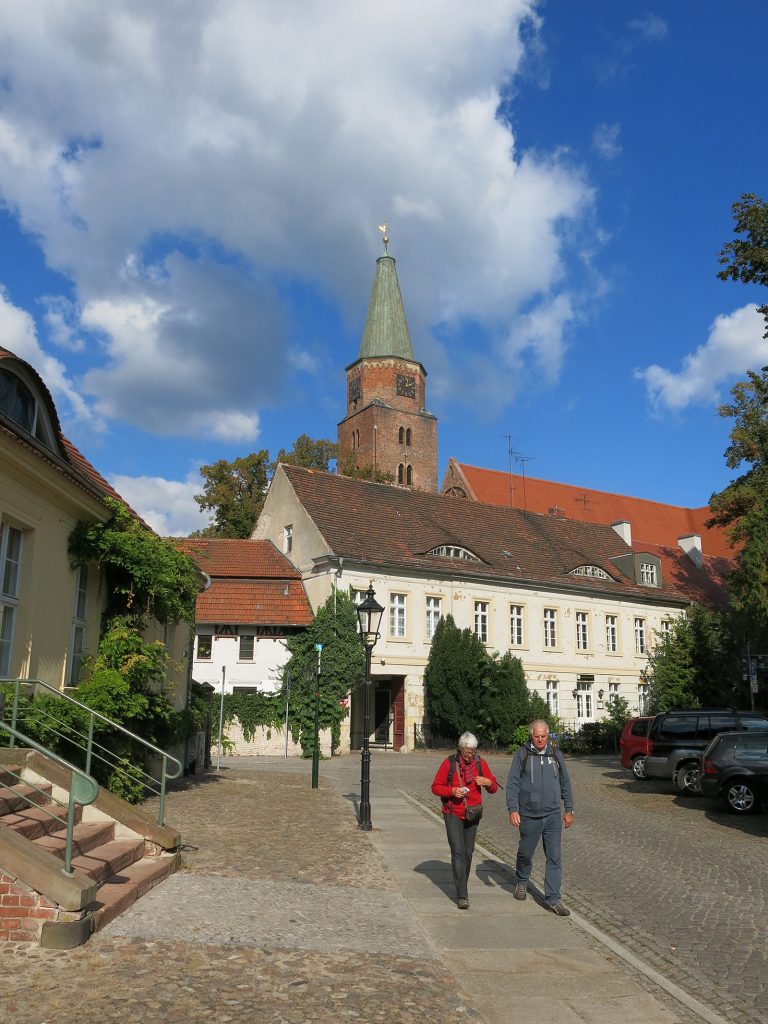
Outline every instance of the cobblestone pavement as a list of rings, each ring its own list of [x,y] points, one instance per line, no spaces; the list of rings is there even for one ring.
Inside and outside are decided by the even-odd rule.
[[[577,815],[574,827],[564,834],[564,900],[603,932],[632,950],[639,958],[734,1024],[764,1024],[768,1019],[768,873],[768,814],[741,818],[704,799],[679,795],[666,781],[637,782],[612,758],[568,759],[575,790]],[[443,753],[431,751],[407,755],[375,754],[372,769],[373,786],[398,786],[436,807],[440,805],[428,790]],[[504,793],[488,798],[478,840],[506,862],[514,864],[517,837],[507,822]],[[321,768],[346,790],[360,771],[353,758],[339,758]],[[491,755],[488,759],[500,782],[505,782],[511,758]],[[534,880],[541,884],[543,863],[539,855],[534,868]]]
[[[184,852],[184,868],[80,948],[66,953],[9,945],[1,950],[0,1021],[12,1024],[126,1024],[130,1021],[241,1024],[337,1024],[341,1022],[481,1022],[408,909],[378,853],[359,829],[347,803],[326,780],[314,792],[308,785],[306,761],[266,773],[228,769],[199,776],[168,796],[168,818],[190,842]]]

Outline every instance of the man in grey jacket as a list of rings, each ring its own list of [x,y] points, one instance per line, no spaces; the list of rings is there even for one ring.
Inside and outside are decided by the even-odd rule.
[[[534,852],[541,838],[546,859],[544,886],[545,905],[559,916],[566,917],[571,913],[562,903],[560,890],[562,877],[561,847],[562,825],[569,829],[574,820],[572,787],[563,757],[550,741],[548,724],[540,719],[530,725],[530,740],[519,748],[513,760],[507,780],[506,793],[510,824],[521,831],[516,863],[516,883],[513,895],[517,900],[525,900]],[[561,821],[561,807],[563,803],[566,808]]]

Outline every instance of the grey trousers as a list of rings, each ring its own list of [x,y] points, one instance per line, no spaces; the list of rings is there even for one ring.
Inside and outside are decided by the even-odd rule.
[[[468,894],[467,888],[478,825],[478,823],[470,824],[452,814],[444,815],[448,840],[451,853],[451,864],[454,882],[458,899],[467,898]]]
[[[544,883],[544,893],[545,903],[549,906],[556,904],[561,898],[562,867],[561,852],[562,822],[560,810],[540,818],[521,816],[519,844],[516,863],[516,880],[518,884],[527,884],[530,876],[533,857],[536,847],[541,838],[546,861]]]

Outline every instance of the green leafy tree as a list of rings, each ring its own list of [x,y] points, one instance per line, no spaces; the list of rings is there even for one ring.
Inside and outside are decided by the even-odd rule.
[[[510,746],[514,741],[516,729],[538,715],[531,716],[531,695],[526,685],[523,667],[521,660],[508,653],[498,659],[488,659],[488,666],[480,675],[480,698],[479,715],[482,725],[479,737],[483,743],[494,746]]]
[[[201,467],[200,472],[204,481],[202,494],[195,495],[195,500],[201,508],[213,514],[213,524],[200,532],[202,536],[225,538],[246,538],[250,537],[264,503],[269,477],[269,451],[265,449],[236,459],[231,462],[222,459],[212,464]]]
[[[489,678],[492,671],[485,647],[470,629],[459,630],[450,614],[438,622],[432,641],[424,679],[427,720],[433,734],[454,742],[465,729],[482,736],[484,729],[484,719],[481,709],[483,693],[491,685]]]
[[[107,522],[78,522],[69,537],[68,548],[72,567],[94,563],[106,574],[108,601],[104,622],[116,616],[129,615],[138,622],[148,615],[163,623],[182,621],[193,622],[196,598],[200,588],[198,574],[191,560],[169,541],[159,537],[141,523],[118,501],[108,498],[104,502],[113,515]]]
[[[725,244],[721,249],[719,260],[724,269],[717,274],[721,280],[736,280],[746,283],[755,283],[768,287],[768,204],[754,194],[749,193],[741,196],[732,206],[735,233],[743,237],[737,238]],[[766,331],[764,336],[768,338],[768,305],[764,304],[758,307],[758,311],[766,320]]]
[[[353,600],[349,592],[337,591],[318,610],[314,621],[306,630],[287,639],[286,644],[290,657],[282,672],[284,701],[290,673],[289,726],[301,745],[304,756],[311,757],[314,751],[315,696],[318,691],[318,659],[317,644],[323,645],[320,663],[319,691],[320,697],[320,730],[330,728],[332,752],[339,748],[341,722],[348,716],[347,698],[351,690],[363,684],[365,665],[364,649],[357,630],[357,619]]]
[[[742,686],[740,658],[729,615],[694,604],[689,609],[686,617],[679,617],[673,621],[669,632],[656,635],[656,643],[650,655],[644,676],[649,685],[648,711],[652,714],[667,710],[705,706],[729,705],[744,696],[739,692]]]
[[[358,466],[353,453],[348,452],[338,464],[338,472],[342,475],[351,478],[370,482],[383,483],[390,483],[394,482],[394,476],[392,473],[380,470],[376,468],[370,463]]]
[[[287,452],[281,448],[276,459],[271,468],[272,475],[280,463],[284,463],[301,467],[328,471],[331,462],[337,458],[337,444],[328,439],[314,440],[306,434],[302,434],[295,441],[292,450]]]

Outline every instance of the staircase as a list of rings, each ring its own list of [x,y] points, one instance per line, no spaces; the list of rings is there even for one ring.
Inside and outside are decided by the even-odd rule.
[[[92,803],[74,808],[70,874],[65,867],[68,792],[73,775],[66,768],[38,751],[0,750],[4,764],[0,762],[0,940],[37,943],[48,948],[66,949],[78,946],[180,866],[180,834],[173,829],[159,824],[141,810],[101,788]]]

